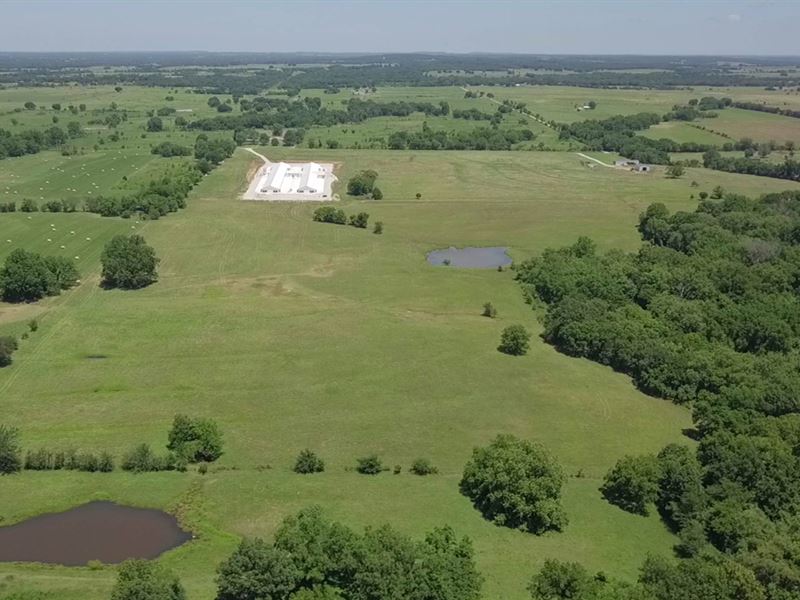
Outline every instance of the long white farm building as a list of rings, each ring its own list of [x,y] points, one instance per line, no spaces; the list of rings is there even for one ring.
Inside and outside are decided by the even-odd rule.
[[[305,163],[267,162],[259,169],[252,181],[244,199],[257,200],[297,200],[324,201],[332,199],[331,188],[332,184],[336,179],[333,173],[333,165],[310,162]]]

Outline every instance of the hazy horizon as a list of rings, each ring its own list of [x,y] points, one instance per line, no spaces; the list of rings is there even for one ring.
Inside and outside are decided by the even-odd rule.
[[[800,2],[775,0],[697,1],[665,0],[633,3],[616,0],[589,2],[582,0],[563,1],[467,2],[460,0],[434,2],[377,0],[372,2],[343,0],[193,2],[185,1],[77,0],[68,2],[49,0],[7,1],[0,3],[0,20],[5,24],[0,52],[223,52],[367,54],[402,53],[604,55],[797,56],[795,27],[800,20]]]

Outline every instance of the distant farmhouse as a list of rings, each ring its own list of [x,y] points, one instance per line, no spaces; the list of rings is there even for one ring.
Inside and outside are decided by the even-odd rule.
[[[640,163],[640,161],[631,159],[622,159],[615,161],[615,166],[620,168],[624,168],[628,169],[632,171],[645,173],[651,171],[652,169],[651,165]]]

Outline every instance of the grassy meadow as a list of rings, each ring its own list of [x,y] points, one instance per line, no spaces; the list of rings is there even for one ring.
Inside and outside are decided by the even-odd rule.
[[[358,528],[385,523],[416,536],[445,523],[473,540],[488,599],[524,600],[528,578],[546,558],[580,561],[589,568],[633,580],[646,553],[670,555],[675,539],[657,518],[631,515],[605,502],[597,489],[606,470],[623,455],[653,451],[672,441],[691,443],[681,432],[692,424],[688,409],[638,393],[628,378],[589,361],[563,356],[535,336],[528,356],[513,358],[496,351],[501,329],[517,322],[538,333],[537,314],[524,302],[512,273],[428,266],[426,252],[451,246],[503,245],[517,262],[588,235],[603,249],[635,250],[640,242],[635,228],[639,213],[652,202],[664,202],[671,210],[692,210],[698,193],[718,187],[750,195],[798,187],[790,182],[691,168],[681,179],[667,179],[661,167],[646,175],[605,168],[570,152],[553,130],[516,112],[505,116],[501,127],[520,127],[522,118],[544,144],[561,152],[408,152],[255,147],[272,160],[334,162],[344,211],[370,213],[370,230],[311,222],[314,204],[243,202],[240,197],[259,160],[240,148],[191,192],[186,209],[156,221],[100,217],[86,213],[0,213],[0,261],[16,247],[76,258],[82,284],[59,296],[28,305],[0,304],[0,335],[22,335],[33,317],[41,326],[21,342],[12,366],[0,370],[1,423],[19,426],[25,448],[107,450],[117,456],[143,441],[162,451],[175,413],[216,418],[225,433],[225,454],[207,473],[96,474],[28,472],[0,479],[0,525],[101,498],[174,511],[199,538],[159,559],[177,571],[193,600],[212,599],[214,570],[242,536],[270,536],[284,517],[309,504],[321,504],[332,517]],[[67,87],[0,89],[0,127],[14,131],[79,121],[85,129],[73,157],[53,151],[0,161],[0,202],[84,198],[123,191],[157,174],[173,160],[151,155],[150,146],[166,140],[192,145],[197,133],[176,130],[173,118],[215,116],[204,95],[160,88]],[[458,492],[459,475],[472,450],[501,432],[540,441],[555,453],[569,477],[563,496],[570,523],[564,532],[537,536],[492,526]],[[448,101],[451,107],[492,111],[505,97],[523,102],[547,119],[570,121],[644,111],[663,112],[698,95],[722,95],[723,90],[646,91],[497,86],[480,88],[497,96],[467,100],[461,88],[381,88],[364,96],[378,100]],[[33,587],[61,600],[107,599],[115,570],[0,563],[0,594]],[[159,282],[132,292],[102,290],[99,285],[99,257],[105,242],[117,233],[141,232],[161,258]],[[470,129],[487,123],[417,115],[309,130],[306,139],[366,145],[395,131],[422,128]],[[376,169],[383,201],[348,199],[343,182],[362,169]],[[680,123],[654,126],[646,135],[692,142],[724,138]],[[290,471],[296,454],[308,447],[326,460],[326,473],[302,477]],[[352,471],[357,458],[374,452],[403,473],[364,477]],[[129,113],[114,141],[108,128],[92,124],[113,101]],[[164,119],[165,132],[146,133],[147,112],[165,106],[182,111]],[[406,472],[415,458],[428,457],[441,474],[421,478]],[[302,90],[332,106],[353,96],[352,89],[333,94]],[[497,320],[479,316],[487,300],[499,310]],[[589,98],[599,102],[595,112],[574,110]],[[65,107],[83,103],[87,111],[73,115]],[[377,220],[385,222],[383,236],[370,232]],[[748,89],[741,99],[773,96]],[[590,153],[609,164],[617,155]],[[19,110],[27,100],[37,103],[36,110]]]
[[[314,205],[254,203],[239,200],[255,158],[241,149],[198,186],[184,211],[147,224],[83,214],[0,215],[0,226],[27,247],[41,250],[51,224],[92,238],[92,245],[81,248],[83,284],[65,294],[24,308],[0,305],[0,333],[19,332],[33,310],[42,324],[20,347],[12,367],[0,371],[0,393],[7,421],[22,428],[24,447],[77,447],[121,453],[141,441],[162,449],[175,412],[216,418],[225,432],[226,454],[208,473],[102,474],[24,472],[1,481],[0,519],[5,523],[99,498],[174,510],[199,538],[161,558],[179,573],[192,599],[212,598],[214,569],[242,535],[270,536],[283,517],[308,504],[322,504],[331,516],[356,527],[386,523],[417,537],[436,525],[448,524],[473,539],[488,598],[523,600],[528,578],[546,557],[571,559],[630,580],[647,552],[668,555],[675,540],[656,517],[636,517],[606,503],[597,491],[603,474],[622,455],[656,450],[672,440],[690,443],[680,432],[691,424],[688,410],[636,392],[628,378],[589,361],[565,357],[534,337],[529,355],[516,359],[495,351],[501,328],[518,322],[538,331],[536,315],[523,301],[512,272],[460,270],[426,265],[425,252],[450,245],[507,245],[516,261],[588,234],[603,248],[637,248],[635,225],[639,211],[655,200],[675,209],[691,209],[690,194],[719,185],[748,194],[789,187],[785,182],[695,169],[679,180],[584,165],[573,153],[332,151],[258,147],[272,159],[335,161],[341,182],[362,168],[376,169],[385,197],[381,202],[343,200],[347,213],[364,210],[385,223],[385,234],[311,222]],[[565,532],[538,536],[492,526],[457,492],[461,470],[471,451],[503,431],[541,441],[554,452],[570,476],[563,495],[570,522]],[[162,258],[159,283],[134,293],[99,289],[97,256],[104,238],[135,225]],[[0,592],[32,587],[68,600],[106,598],[114,570],[1,564]],[[326,473],[305,477],[290,472],[295,455],[308,446],[327,460]],[[387,466],[402,465],[403,473],[367,477],[352,472],[356,458],[377,451]],[[428,457],[442,472],[432,477],[413,477],[406,469],[416,457]],[[499,308],[496,321],[479,316],[486,300]]]

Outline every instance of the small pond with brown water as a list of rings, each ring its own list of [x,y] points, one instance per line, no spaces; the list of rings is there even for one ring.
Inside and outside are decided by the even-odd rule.
[[[0,562],[37,562],[76,566],[84,565],[92,559],[111,564],[134,558],[151,559],[192,539],[192,534],[181,529],[175,517],[159,510],[128,507],[105,501],[94,501],[63,512],[37,516],[13,525],[0,527]]]

